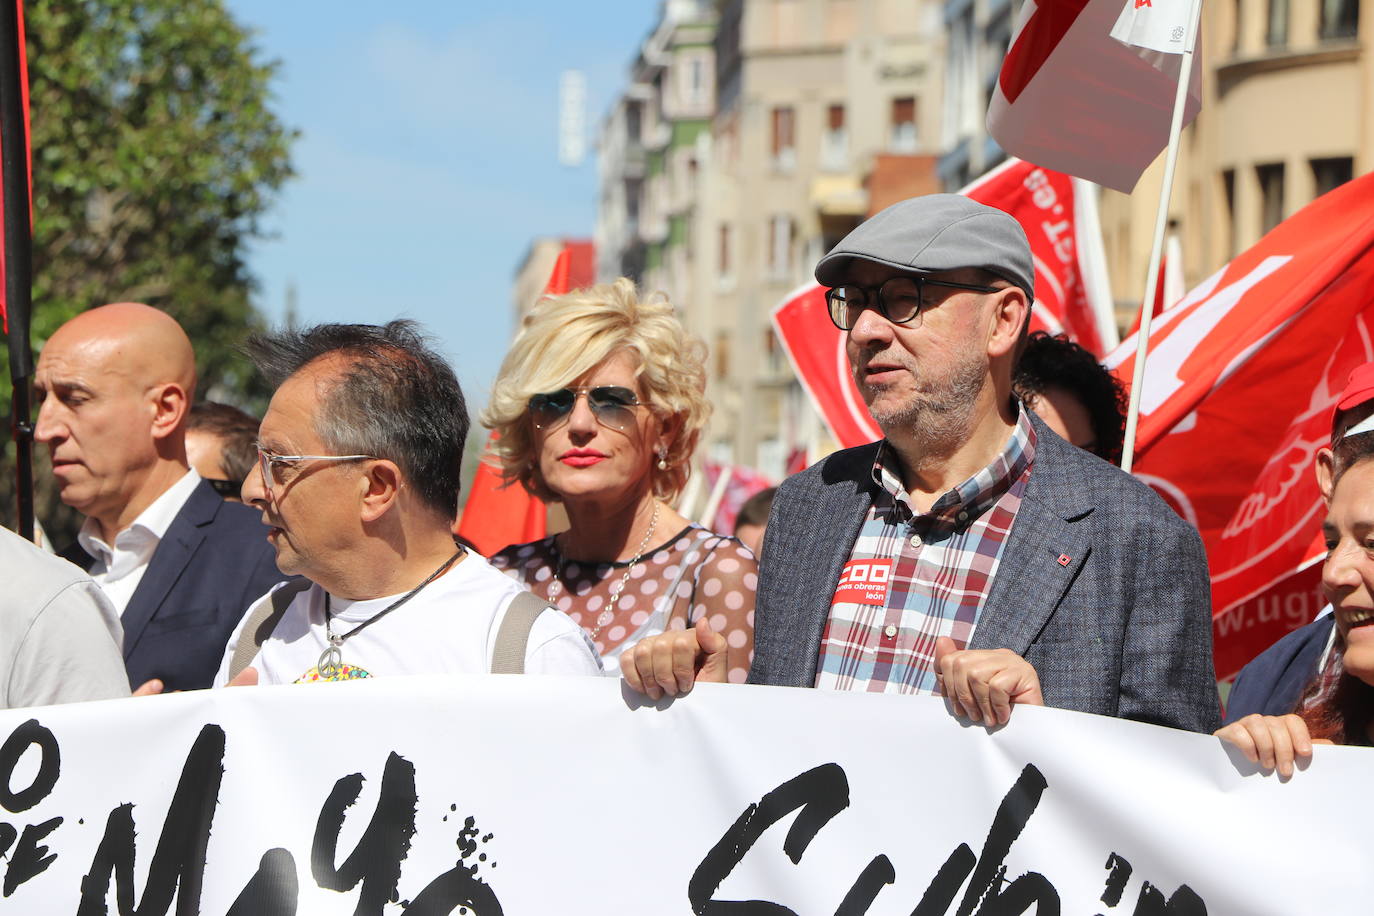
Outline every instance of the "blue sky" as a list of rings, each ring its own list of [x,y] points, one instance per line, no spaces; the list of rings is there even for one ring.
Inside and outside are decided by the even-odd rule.
[[[254,244],[248,263],[261,283],[257,303],[273,322],[281,319],[289,283],[296,284],[300,321],[380,322],[401,316],[418,319],[434,334],[440,350],[452,360],[474,408],[483,403],[511,334],[510,281],[531,239],[539,235],[591,235],[597,206],[594,155],[576,170],[557,162],[557,89],[560,72],[574,67],[587,73],[589,131],[595,128],[613,96],[624,87],[628,65],[658,15],[656,0],[600,0],[592,5],[530,0],[493,4],[424,0],[387,4],[309,0],[226,0],[237,21],[253,30],[262,58],[280,60],[274,108],[285,123],[302,131],[292,157],[298,176],[286,187],[264,224],[276,238]]]

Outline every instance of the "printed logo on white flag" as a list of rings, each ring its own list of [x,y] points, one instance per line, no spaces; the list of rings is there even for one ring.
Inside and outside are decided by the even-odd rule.
[[[1126,0],[1125,6],[1110,33],[1111,37],[1125,44],[1171,54],[1180,54],[1184,52],[1192,0]]]

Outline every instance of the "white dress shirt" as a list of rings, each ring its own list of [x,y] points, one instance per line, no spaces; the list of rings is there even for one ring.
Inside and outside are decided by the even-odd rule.
[[[78,535],[78,543],[95,561],[89,571],[91,578],[98,584],[121,618],[160,542],[173,521],[202,479],[194,470],[190,470],[152,503],[125,529],[117,534],[112,547],[100,538],[99,526],[93,518],[87,518]]]

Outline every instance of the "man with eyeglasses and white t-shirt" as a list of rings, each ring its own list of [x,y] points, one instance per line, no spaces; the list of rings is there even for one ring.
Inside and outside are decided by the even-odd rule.
[[[256,364],[276,389],[259,431],[259,463],[243,484],[243,501],[259,511],[281,572],[305,577],[300,582],[281,586],[254,604],[227,645],[216,680],[218,685],[309,683],[414,674],[508,673],[598,675],[602,667],[590,643],[572,619],[551,608],[455,542],[451,527],[457,512],[460,466],[470,418],[453,370],[426,345],[413,322],[394,321],[386,325],[324,325],[249,341]]]

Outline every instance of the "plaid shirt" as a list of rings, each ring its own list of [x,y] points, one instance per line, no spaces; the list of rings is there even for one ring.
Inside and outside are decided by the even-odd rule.
[[[915,513],[895,468],[897,457],[885,443],[880,449],[872,471],[873,503],[857,537],[837,589],[822,639],[815,687],[901,693],[936,693],[934,654],[937,637],[949,636],[961,650],[969,645],[1032,469],[1037,437],[1023,409],[1005,448],[987,467],[937,499],[928,513]]]

